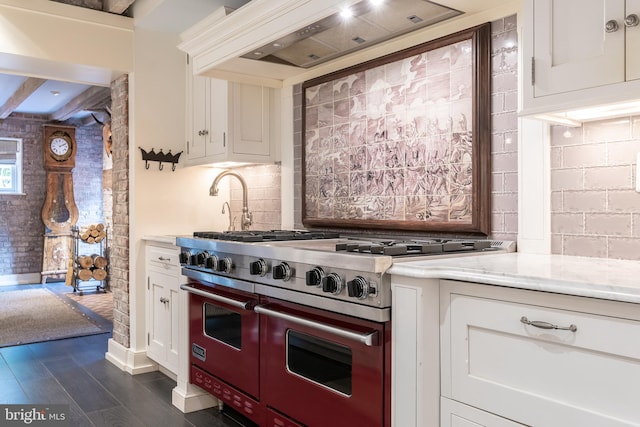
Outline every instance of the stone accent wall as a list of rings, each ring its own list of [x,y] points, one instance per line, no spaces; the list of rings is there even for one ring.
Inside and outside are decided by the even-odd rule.
[[[73,171],[74,187],[74,194],[79,211],[78,226],[82,227],[103,222],[102,177],[102,134],[101,127],[97,124],[81,127],[76,128],[76,139],[78,142],[78,150],[76,156],[76,165]]]
[[[640,260],[640,193],[635,191],[636,165],[636,156],[640,149],[640,115],[585,123],[581,128],[570,128],[559,126],[551,126],[551,229],[552,253],[557,254],[624,259]]]
[[[491,48],[492,62],[491,82],[492,86],[492,150],[492,190],[491,194],[492,214],[491,239],[517,240],[517,125],[517,26],[516,15],[492,22],[492,44]],[[293,90],[294,112],[294,219],[296,228],[303,228],[301,210],[302,178],[302,85],[296,85]]]
[[[129,347],[130,343],[129,271],[129,128],[128,118],[129,114],[128,95],[128,76],[124,75],[111,83],[112,114],[113,166],[112,175],[113,197],[113,225],[109,242],[110,270],[110,286],[113,293],[114,308],[113,331],[113,340],[125,347]]]
[[[251,166],[235,169],[246,181],[248,188],[248,203],[249,211],[253,213],[253,221],[252,230],[272,230],[281,228],[281,167],[278,163],[274,165],[263,165]],[[231,180],[231,195],[232,221],[235,217],[235,230],[241,230],[242,200],[242,188],[238,180],[234,178],[226,178]]]
[[[45,228],[41,218],[41,212],[46,189],[46,172],[43,166],[43,125],[47,123],[48,116],[14,113],[6,119],[0,121],[0,137],[23,138],[23,195],[0,195],[0,275],[41,273]],[[76,127],[76,139],[78,146],[76,157],[76,165],[73,171],[74,187],[74,196],[79,212],[78,226],[87,225],[102,221],[101,167],[102,161],[102,151],[101,131],[98,125]]]

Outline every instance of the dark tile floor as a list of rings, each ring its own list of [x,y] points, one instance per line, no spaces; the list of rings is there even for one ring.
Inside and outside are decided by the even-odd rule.
[[[0,404],[69,404],[70,426],[124,426],[129,427],[154,426],[238,426],[215,409],[211,409],[185,414],[181,412],[171,404],[171,392],[176,383],[160,372],[156,372],[132,376],[120,370],[104,359],[110,333],[1,348],[0,349]]]

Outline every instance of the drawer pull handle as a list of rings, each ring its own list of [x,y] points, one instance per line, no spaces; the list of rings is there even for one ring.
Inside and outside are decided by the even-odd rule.
[[[165,258],[162,256],[161,256],[157,258],[159,259],[157,260],[164,261],[169,261],[172,259],[170,258]]]
[[[544,329],[567,330],[573,332],[577,332],[577,325],[572,324],[567,327],[561,327],[547,322],[541,321],[529,321],[526,316],[522,316],[520,320],[523,324],[530,325],[539,328]]]

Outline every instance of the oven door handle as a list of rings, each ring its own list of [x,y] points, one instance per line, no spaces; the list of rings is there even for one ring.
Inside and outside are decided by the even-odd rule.
[[[234,307],[239,308],[246,310],[252,310],[252,301],[247,301],[245,302],[236,300],[201,290],[184,284],[179,286],[181,289],[194,294],[207,298],[220,302],[227,304]]]
[[[276,318],[286,320],[301,325],[332,334],[358,342],[368,346],[375,346],[379,345],[379,336],[378,331],[374,331],[366,333],[360,333],[314,321],[270,309],[263,305],[258,305],[253,308],[255,312]]]

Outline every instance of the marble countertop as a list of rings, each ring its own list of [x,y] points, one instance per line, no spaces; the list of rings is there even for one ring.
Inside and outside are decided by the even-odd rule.
[[[399,275],[417,278],[431,278],[448,279],[487,284],[589,297],[636,303],[640,303],[640,261],[633,261],[569,256],[516,253],[496,254],[412,261],[395,263],[389,271],[393,275]]]
[[[172,235],[146,235],[142,237],[142,239],[143,240],[150,242],[154,242],[175,245],[176,243],[176,237],[178,236]]]

